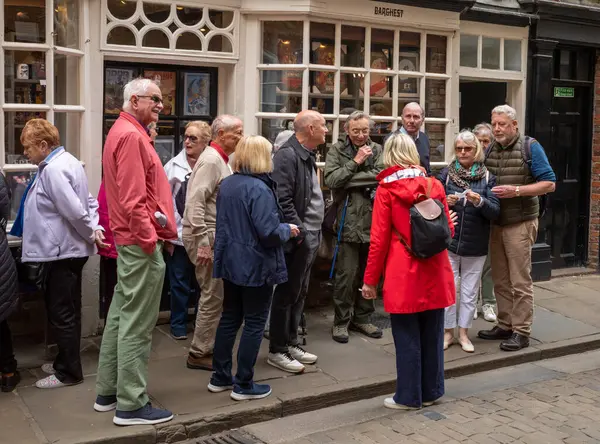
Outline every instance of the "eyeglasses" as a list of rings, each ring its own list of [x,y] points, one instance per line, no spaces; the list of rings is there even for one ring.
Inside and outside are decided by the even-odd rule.
[[[159,104],[159,103],[162,104],[163,103],[163,99],[160,97],[156,95],[149,96],[147,95],[139,95],[138,98],[148,98],[154,102],[154,103]]]
[[[458,153],[463,152],[468,153],[472,152],[473,148],[474,147],[456,147],[455,150]]]
[[[197,136],[185,135],[184,138],[184,140],[188,140],[188,138],[191,143],[195,143],[199,140]]]

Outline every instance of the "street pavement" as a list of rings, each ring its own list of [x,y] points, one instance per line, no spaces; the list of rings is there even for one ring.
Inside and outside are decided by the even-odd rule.
[[[23,382],[13,394],[0,394],[0,422],[7,425],[0,434],[0,444],[77,443],[114,444],[171,443],[204,436],[247,425],[383,395],[393,391],[395,382],[395,361],[393,341],[389,330],[385,330],[382,339],[370,339],[351,333],[349,344],[338,344],[331,340],[332,310],[326,307],[307,314],[308,332],[306,349],[320,356],[318,362],[301,375],[290,375],[266,364],[268,341],[263,341],[255,373],[256,381],[270,383],[274,393],[264,400],[240,402],[232,401],[227,393],[211,394],[206,388],[211,373],[186,369],[185,362],[191,340],[177,342],[168,335],[168,326],[162,325],[154,330],[149,372],[149,391],[153,404],[172,410],[176,415],[174,421],[157,427],[143,426],[120,428],[112,425],[112,413],[99,414],[93,411],[95,376],[100,338],[85,339],[83,343],[82,360],[86,379],[81,385],[53,390],[39,390],[33,384],[37,378],[43,377],[40,367],[44,361],[42,355],[17,349],[17,357],[22,368]],[[482,341],[475,337],[477,330],[492,325],[480,319],[476,320],[470,333],[476,350],[474,354],[466,354],[455,345],[446,352],[446,372],[448,378],[557,356],[600,348],[600,275],[589,275],[557,279],[535,285],[536,307],[531,347],[516,353],[499,352],[497,342]],[[486,382],[470,375],[479,384]]]
[[[329,408],[296,416],[244,427],[239,431],[249,442],[271,444],[330,444],[475,443],[572,444],[600,442],[600,350],[586,353],[505,368],[449,380],[446,384],[446,396],[436,405],[416,411],[396,411],[383,408],[381,397]]]

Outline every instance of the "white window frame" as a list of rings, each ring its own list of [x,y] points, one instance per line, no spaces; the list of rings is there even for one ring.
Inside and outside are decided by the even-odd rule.
[[[37,171],[37,166],[32,164],[10,164],[6,162],[6,155],[5,112],[45,112],[47,120],[54,124],[58,113],[78,113],[82,115],[78,144],[80,160],[84,160],[90,155],[83,150],[86,145],[84,141],[89,128],[89,122],[84,118],[87,99],[83,91],[88,90],[90,58],[89,49],[90,36],[89,23],[89,2],[82,0],[78,0],[79,16],[79,49],[61,47],[54,45],[54,0],[46,0],[45,5],[45,43],[28,43],[1,41],[0,58],[0,66],[5,68],[5,51],[10,50],[45,52],[46,82],[46,104],[27,104],[5,103],[4,94],[0,95],[0,167],[4,173]],[[55,104],[54,63],[56,54],[79,57],[78,75],[79,105]],[[0,9],[0,26],[4,27],[4,5]],[[0,90],[5,90],[4,71],[0,78]]]
[[[408,26],[398,27],[383,23],[377,25],[319,18],[293,16],[285,17],[279,16],[273,17],[260,17],[258,21],[260,36],[260,43],[256,49],[256,87],[257,95],[255,116],[258,125],[261,119],[293,119],[297,113],[260,112],[262,88],[262,72],[268,70],[294,70],[303,72],[302,93],[302,109],[308,109],[310,98],[310,71],[326,71],[335,72],[334,108],[332,114],[325,114],[324,118],[333,124],[331,139],[334,143],[338,140],[340,123],[349,116],[340,114],[340,74],[345,73],[360,73],[365,75],[365,85],[369,85],[371,72],[393,76],[392,95],[392,116],[370,116],[374,122],[392,122],[392,132],[401,125],[401,111],[398,107],[398,92],[399,76],[419,78],[419,99],[415,98],[425,110],[426,80],[446,80],[445,105],[445,118],[424,117],[423,131],[427,124],[445,124],[445,146],[447,146],[452,134],[451,126],[452,120],[452,101],[450,88],[454,63],[454,32],[440,30],[424,30]],[[263,23],[267,21],[303,21],[303,63],[290,65],[286,64],[262,64],[263,38]],[[318,65],[310,63],[310,22],[315,22],[335,25],[335,65]],[[341,67],[341,35],[342,25],[365,27],[365,65],[361,67]],[[371,29],[389,30],[394,32],[393,51],[393,67],[389,70],[375,70],[370,68]],[[400,45],[400,32],[420,33],[419,71],[398,71]],[[426,72],[427,56],[427,35],[446,36],[446,73],[442,74]],[[368,113],[370,105],[370,94],[366,93],[364,97],[364,110]],[[434,166],[438,164],[442,165],[446,162],[431,162]]]

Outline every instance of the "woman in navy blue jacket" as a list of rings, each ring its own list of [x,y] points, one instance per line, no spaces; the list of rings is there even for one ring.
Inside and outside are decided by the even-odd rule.
[[[445,186],[448,205],[458,216],[455,232],[449,251],[449,255],[457,288],[460,279],[460,301],[458,314],[455,304],[446,308],[445,321],[444,350],[454,342],[454,329],[458,326],[458,341],[464,351],[470,353],[474,351],[474,347],[468,337],[468,330],[471,326],[475,312],[481,274],[488,251],[490,221],[497,219],[500,211],[499,200],[491,190],[496,184],[495,176],[489,173],[484,164],[484,150],[476,137],[471,131],[462,131],[456,138],[454,144],[455,158],[441,174],[440,179]]]
[[[233,168],[234,174],[221,182],[217,199],[217,212],[213,277],[223,279],[224,287],[223,311],[216,335],[213,359],[214,372],[208,386],[209,391],[215,393],[232,390],[230,397],[235,400],[259,399],[270,395],[271,389],[267,384],[257,384],[253,382],[254,368],[262,339],[274,286],[287,281],[287,270],[282,246],[292,237],[299,235],[298,226],[282,223],[283,214],[276,197],[275,183],[270,177],[273,167],[271,156],[272,145],[262,136],[245,136],[236,147]],[[244,324],[237,355],[238,364],[235,379],[232,378],[232,354],[237,333],[242,323]]]

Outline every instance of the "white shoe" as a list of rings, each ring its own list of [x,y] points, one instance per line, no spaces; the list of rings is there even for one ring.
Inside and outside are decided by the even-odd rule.
[[[50,375],[45,378],[38,380],[35,384],[37,388],[43,389],[47,389],[58,388],[68,385],[64,383],[57,379],[55,375]]]
[[[42,373],[43,371],[45,374],[52,375],[56,373],[56,372],[53,366],[53,363],[46,363],[41,366]]]
[[[478,317],[478,312],[477,307],[474,313],[473,318],[475,321]]]
[[[485,320],[489,322],[496,322],[497,320],[497,316],[492,305],[487,304],[483,306],[482,310],[484,317]]]
[[[468,353],[473,353],[474,351],[474,347],[470,340],[462,341],[459,337],[458,342],[461,346],[462,350]]]
[[[387,408],[401,410],[418,410],[418,408],[416,407],[412,407],[400,404],[398,404],[394,401],[393,397],[388,397],[390,398],[385,398],[384,402],[384,406]]]
[[[267,363],[275,367],[288,372],[297,374],[304,372],[305,368],[303,364],[299,362],[289,353],[269,353]]]
[[[317,355],[312,354],[307,352],[302,348],[298,345],[289,347],[289,352],[292,357],[293,358],[302,364],[315,364],[318,358]]]
[[[207,387],[210,392],[215,393],[220,393],[225,391],[229,391],[233,389],[233,385],[219,386],[209,383]]]

